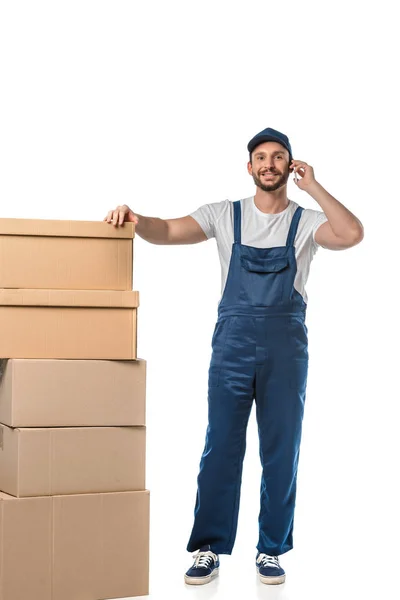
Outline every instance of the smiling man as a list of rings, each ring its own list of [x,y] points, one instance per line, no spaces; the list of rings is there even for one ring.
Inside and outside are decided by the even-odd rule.
[[[294,160],[288,136],[269,127],[252,138],[248,144],[249,158],[247,168],[256,186],[256,195],[233,202],[229,200],[201,206],[187,217],[165,220],[137,215],[126,204],[110,211],[104,220],[117,226],[128,220],[136,224],[136,233],[148,241],[157,244],[192,244],[216,237],[221,267],[221,298],[218,305],[218,317],[212,340],[212,352],[208,383],[208,427],[198,475],[193,527],[187,546],[189,553],[197,550],[194,563],[184,575],[187,584],[208,584],[219,572],[219,554],[232,554],[237,530],[243,462],[245,453],[247,423],[255,400],[262,470],[256,567],[262,583],[282,584],[286,577],[278,557],[293,548],[293,529],[297,474],[308,370],[308,343],[305,319],[308,298],[305,289],[311,261],[319,246],[333,250],[350,248],[363,240],[363,227],[360,221],[316,181],[313,168],[304,161]],[[295,173],[295,184],[315,200],[323,210],[305,209],[287,197],[287,183],[290,173]]]

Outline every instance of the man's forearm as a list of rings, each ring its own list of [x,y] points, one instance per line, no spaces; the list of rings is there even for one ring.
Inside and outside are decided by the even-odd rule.
[[[355,239],[359,239],[363,234],[363,226],[359,219],[334,197],[318,182],[315,181],[305,189],[318,203],[327,217],[330,225],[335,235],[342,238]]]
[[[138,218],[138,222],[135,227],[135,231],[140,237],[149,242],[155,244],[167,244],[168,232],[168,225],[166,221],[162,219],[153,217],[146,217],[135,213]]]

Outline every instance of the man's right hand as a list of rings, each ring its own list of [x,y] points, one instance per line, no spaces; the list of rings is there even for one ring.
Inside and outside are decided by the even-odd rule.
[[[109,223],[111,223],[115,226],[121,225],[125,222],[132,222],[136,225],[139,220],[138,216],[125,204],[121,206],[117,206],[115,210],[110,210],[107,215],[103,220]]]

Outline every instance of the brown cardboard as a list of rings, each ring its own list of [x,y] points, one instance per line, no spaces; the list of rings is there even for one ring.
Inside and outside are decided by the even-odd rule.
[[[82,221],[0,218],[0,288],[24,288],[102,290],[132,290],[133,253],[134,223],[126,223],[120,228],[102,221]]]
[[[90,427],[68,428],[12,428],[0,424],[0,490],[8,494],[19,497],[140,490],[145,488],[146,427]]]
[[[149,552],[150,494],[148,490],[131,492],[26,498],[19,499],[0,492],[0,600],[93,600],[134,597],[149,594]]]
[[[146,361],[141,359],[130,361],[98,360],[5,359],[0,364],[0,422],[11,427],[57,427],[90,426],[146,426]]]
[[[90,359],[131,360],[137,358],[137,308],[139,304],[139,293],[135,291],[76,290],[8,289],[0,289],[0,358]]]

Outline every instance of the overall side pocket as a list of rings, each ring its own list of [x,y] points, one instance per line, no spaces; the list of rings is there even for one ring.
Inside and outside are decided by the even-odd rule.
[[[209,387],[215,387],[219,385],[219,378],[224,356],[224,351],[227,339],[228,332],[232,321],[234,317],[230,316],[217,321],[212,338],[212,355],[209,370]]]

